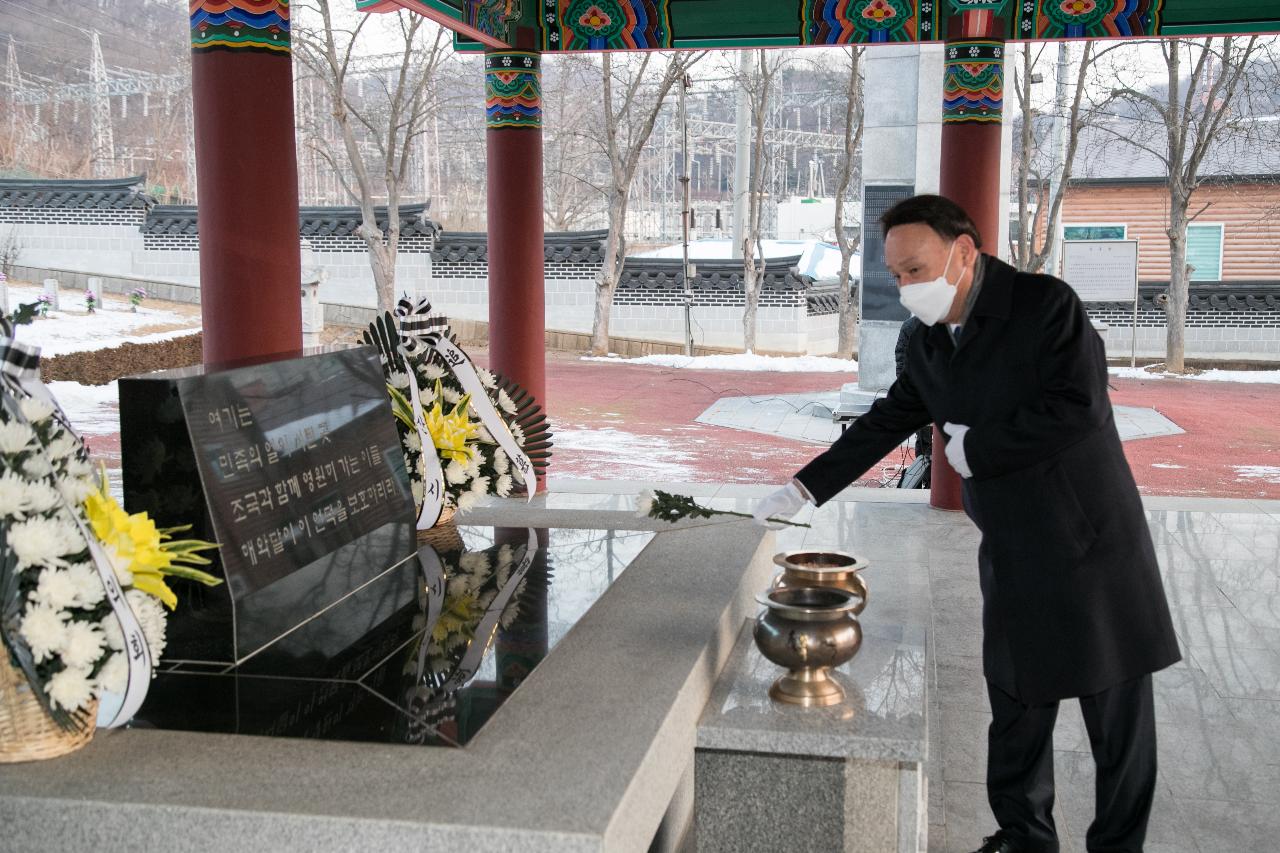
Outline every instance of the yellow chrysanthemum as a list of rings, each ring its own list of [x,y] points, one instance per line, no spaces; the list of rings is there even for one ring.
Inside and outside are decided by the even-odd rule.
[[[443,399],[440,382],[436,380],[436,398],[431,408],[424,408],[425,422],[434,444],[441,457],[466,464],[475,451],[468,445],[478,440],[479,434],[479,425],[471,421],[467,413],[470,395],[463,395],[452,409],[446,414],[443,407]]]
[[[94,533],[114,565],[131,575],[133,587],[157,598],[172,610],[177,606],[177,597],[164,581],[165,576],[177,576],[199,581],[210,586],[220,584],[222,580],[193,567],[211,563],[199,552],[219,547],[214,543],[197,540],[173,540],[171,534],[190,527],[159,529],[146,513],[128,514],[108,492],[105,475],[99,479],[99,488],[87,497],[84,505],[85,513]]]

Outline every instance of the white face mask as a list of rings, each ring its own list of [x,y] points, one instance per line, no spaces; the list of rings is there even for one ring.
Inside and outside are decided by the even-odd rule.
[[[947,260],[941,276],[931,281],[901,286],[898,291],[901,304],[925,324],[931,326],[943,320],[949,313],[956,297],[957,285],[949,283],[946,276],[955,245],[954,241],[948,252]]]

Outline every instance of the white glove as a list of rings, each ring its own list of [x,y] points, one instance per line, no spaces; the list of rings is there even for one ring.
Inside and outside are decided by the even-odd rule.
[[[972,472],[965,455],[964,446],[964,439],[970,427],[947,422],[943,425],[943,430],[950,438],[945,447],[945,456],[952,468],[964,478],[972,478]]]
[[[753,513],[753,522],[771,529],[780,529],[783,525],[767,520],[773,518],[788,520],[803,508],[808,501],[795,482],[788,482],[785,486],[771,493],[757,505]]]

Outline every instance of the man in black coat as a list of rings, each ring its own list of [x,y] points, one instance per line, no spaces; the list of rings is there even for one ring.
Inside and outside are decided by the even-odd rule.
[[[1108,397],[1104,348],[1076,294],[1065,283],[1049,276],[1026,274],[980,251],[977,229],[959,206],[939,196],[920,196],[901,202],[883,216],[886,264],[898,282],[900,299],[923,323],[907,343],[905,368],[892,387],[830,447],[757,507],[755,518],[788,517],[809,501],[822,506],[923,425],[943,424],[947,458],[962,476],[965,510],[983,534],[978,556],[983,601],[983,660],[993,718],[989,731],[988,798],[1001,830],[984,841],[979,853],[1058,851],[1052,808],[1054,801],[1052,735],[1059,699],[1079,697],[1098,772],[1096,817],[1086,836],[1088,851],[1141,851],[1156,780],[1156,744],[1151,675],[1181,658],[1138,490],[1125,458]]]

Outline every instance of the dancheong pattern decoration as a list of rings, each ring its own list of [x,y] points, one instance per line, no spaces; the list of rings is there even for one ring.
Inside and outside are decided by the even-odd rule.
[[[510,42],[509,30],[512,23],[521,17],[521,0],[465,0],[462,6],[463,19],[466,24],[485,34],[506,42]]]
[[[540,128],[542,119],[539,57],[537,53],[521,51],[486,52],[485,61],[486,103],[486,128],[522,127],[527,128]]]
[[[1147,36],[1159,34],[1164,0],[1016,0],[1018,6],[1015,24],[1009,37],[1017,39],[1039,39]]]
[[[672,47],[669,7],[670,0],[539,0],[543,6],[540,23],[544,51],[666,48]]]
[[[804,0],[801,4],[801,43],[810,45],[928,41],[939,38],[939,9],[946,0]]]
[[[947,124],[1000,122],[1002,117],[1003,97],[1003,45],[1000,41],[980,40],[951,41],[947,46],[944,69],[944,90],[943,121]]]
[[[192,50],[240,50],[263,51],[288,55],[290,51],[289,22],[289,0],[189,0]]]

